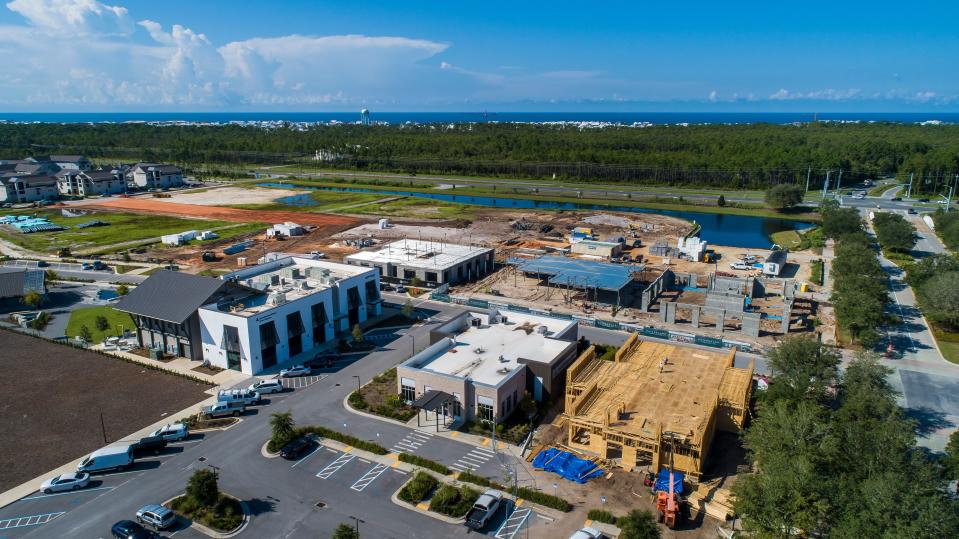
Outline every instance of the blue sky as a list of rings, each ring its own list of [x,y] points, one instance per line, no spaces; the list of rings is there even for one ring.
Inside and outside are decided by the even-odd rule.
[[[352,111],[363,106],[382,111],[545,110],[604,111],[959,111],[959,33],[954,28],[959,9],[955,2],[667,2],[498,2],[358,1],[354,2],[214,0],[8,0],[0,10],[0,51],[6,75],[0,78],[0,110],[9,111],[341,111]]]

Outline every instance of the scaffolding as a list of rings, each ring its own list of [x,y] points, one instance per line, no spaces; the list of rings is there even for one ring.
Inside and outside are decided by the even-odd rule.
[[[568,418],[568,446],[595,455],[627,470],[643,465],[657,470],[672,450],[675,468],[696,479],[701,476],[715,431],[739,432],[743,427],[752,390],[753,362],[745,369],[734,367],[735,349],[720,352],[650,341],[640,341],[635,333],[622,346],[611,361],[598,359],[593,346],[586,350],[568,369],[564,411]]]

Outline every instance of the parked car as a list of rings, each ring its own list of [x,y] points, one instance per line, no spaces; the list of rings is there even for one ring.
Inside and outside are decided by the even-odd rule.
[[[917,202],[922,203],[929,203],[931,199],[927,198],[921,198],[917,200]]]
[[[913,215],[917,214],[916,210],[912,208],[910,208],[907,210],[907,214]]]
[[[289,442],[281,449],[280,454],[281,457],[288,460],[294,460],[299,458],[310,449],[314,446],[314,441],[309,436],[302,436],[304,437],[297,438]]]
[[[132,445],[120,445],[106,447],[95,451],[81,461],[78,467],[78,472],[84,472],[88,473],[117,470],[122,471],[132,464],[134,460],[133,455],[133,449]]]
[[[736,270],[747,270],[752,269],[752,266],[744,262],[735,262],[730,264],[730,268]]]
[[[232,416],[238,416],[245,412],[245,406],[241,403],[234,404],[223,402],[218,402],[212,405],[204,407],[201,410],[200,415],[207,418],[218,418]]]
[[[122,520],[111,526],[111,534],[114,539],[151,539],[157,537],[155,533],[146,529],[136,522],[129,520]]]
[[[138,523],[145,524],[150,526],[159,531],[169,528],[176,521],[176,514],[170,509],[158,504],[151,504],[141,508],[136,514],[136,519]]]
[[[892,201],[898,202],[902,201],[902,197],[897,197],[899,196],[889,199]]]
[[[937,201],[938,204],[943,205],[949,205],[950,203],[950,201],[945,199],[941,199]]]
[[[81,264],[81,269],[84,271],[88,271],[93,270],[93,265],[90,263],[85,262]]]
[[[246,406],[258,404],[261,402],[261,397],[259,393],[255,391],[247,389],[233,389],[231,390],[221,390],[218,394],[218,401],[228,403],[241,403]]]
[[[286,369],[281,370],[278,376],[282,378],[302,376],[307,376],[311,374],[311,367],[304,365],[294,365]]]
[[[596,529],[591,527],[585,527],[578,530],[571,535],[569,539],[602,539],[606,537],[603,533]]]
[[[405,293],[406,289],[405,285],[401,284],[397,284],[394,290],[398,293]]]
[[[39,490],[45,494],[49,494],[53,493],[80,489],[89,485],[90,476],[88,473],[66,473],[50,478],[42,483]]]
[[[248,391],[256,392],[260,394],[270,394],[283,392],[285,389],[280,380],[276,379],[259,380],[248,387]]]
[[[168,442],[172,442],[181,441],[187,439],[189,435],[188,427],[182,423],[171,423],[173,424],[168,424],[152,432],[149,436],[160,436]]]
[[[38,260],[37,263],[37,267],[39,268],[48,267],[49,265],[49,263],[43,260]]]
[[[158,452],[166,447],[168,442],[160,435],[153,435],[142,438],[132,446],[135,455],[139,455]]]
[[[502,492],[494,489],[488,489],[481,495],[477,499],[473,506],[467,514],[465,521],[466,526],[473,530],[479,530],[485,526],[496,512],[504,496]]]

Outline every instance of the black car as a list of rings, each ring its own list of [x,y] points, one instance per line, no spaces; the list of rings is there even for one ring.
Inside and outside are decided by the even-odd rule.
[[[909,208],[907,211],[908,214],[913,215],[917,214],[916,210],[912,208]]]
[[[119,539],[151,539],[157,537],[155,533],[146,529],[139,524],[129,520],[123,520],[114,524],[111,529],[112,537]]]
[[[157,453],[167,446],[167,441],[161,436],[149,436],[141,439],[132,446],[135,454],[140,455],[144,454]]]
[[[898,202],[902,201],[902,197],[894,197],[890,200],[893,201]]]
[[[288,460],[293,460],[299,458],[313,446],[314,442],[311,438],[305,436],[293,440],[285,445],[280,452],[281,457]]]
[[[930,199],[926,198],[921,198],[917,200],[919,201],[917,202],[922,203],[929,203],[930,201]]]

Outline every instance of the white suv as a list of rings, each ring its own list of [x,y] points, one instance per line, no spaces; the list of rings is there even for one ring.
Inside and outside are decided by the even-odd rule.
[[[164,440],[169,442],[172,441],[181,441],[186,439],[189,435],[188,427],[181,423],[174,423],[172,424],[168,424],[152,432],[149,436],[160,436]]]
[[[275,379],[259,380],[248,387],[248,391],[255,392],[262,394],[266,394],[279,393],[284,391],[284,387],[279,379]]]

